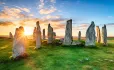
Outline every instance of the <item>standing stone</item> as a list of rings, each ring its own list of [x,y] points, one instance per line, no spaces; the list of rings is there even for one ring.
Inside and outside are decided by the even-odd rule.
[[[53,29],[49,23],[48,26],[48,44],[53,42]]]
[[[105,24],[102,28],[102,43],[105,45],[107,45],[107,29]]]
[[[39,21],[37,21],[36,24],[36,49],[40,48],[41,46],[41,31],[39,23]]]
[[[81,39],[81,31],[79,31],[78,36],[78,41],[82,40]]]
[[[56,38],[56,34],[57,33],[53,32],[53,40],[57,39]]]
[[[68,19],[66,26],[65,35],[63,43],[65,45],[71,45],[72,41],[72,37],[73,39],[72,34],[72,19],[70,19],[69,21]]]
[[[36,41],[36,27],[34,27],[33,36],[33,40]]]
[[[97,43],[100,43],[101,41],[100,29],[99,26],[96,26],[97,36]]]
[[[25,49],[27,42],[26,44],[27,39],[26,41],[26,36],[24,36],[24,29],[21,25],[18,29],[17,27],[15,33],[14,37],[13,46],[13,50],[12,48],[13,52],[12,57],[16,59],[17,58],[18,59],[20,57],[26,57],[27,56],[26,51],[26,49]]]
[[[90,26],[89,27],[86,32],[86,39],[85,46],[95,46],[95,25],[93,21],[92,21]]]
[[[9,38],[12,39],[13,39],[13,36],[11,32],[9,34]]]
[[[43,29],[43,40],[45,40],[45,29]]]

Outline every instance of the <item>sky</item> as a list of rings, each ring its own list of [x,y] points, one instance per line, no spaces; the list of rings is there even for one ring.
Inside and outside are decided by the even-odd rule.
[[[31,35],[33,34],[33,30],[36,25],[36,21],[38,21],[40,22],[41,30],[46,29],[46,35],[47,33],[47,28],[49,23],[50,23],[56,33],[57,36],[63,36],[65,35],[65,31],[66,21],[70,19],[72,19],[72,23],[73,25],[72,30],[73,28],[73,36],[77,36],[79,31],[81,31],[83,37],[84,36],[85,36],[87,28],[88,28],[91,23],[91,21],[94,21],[95,25],[100,27],[100,30],[105,23],[107,26],[108,37],[109,36],[114,36],[114,29],[113,31],[114,23],[114,0],[0,0],[0,35],[9,35],[9,32],[12,32],[13,35],[15,32],[15,28],[20,27],[18,26],[23,26],[25,30],[25,34],[27,35]]]

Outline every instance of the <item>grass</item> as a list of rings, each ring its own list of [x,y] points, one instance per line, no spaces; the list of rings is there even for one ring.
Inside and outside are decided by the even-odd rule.
[[[32,40],[29,40],[27,50],[27,54],[28,52],[29,56],[28,58],[16,61],[11,60],[10,57],[12,54],[12,40],[8,39],[0,39],[0,70],[114,70],[114,40],[112,39],[108,40],[109,44],[110,45],[106,46],[105,47],[100,44],[97,44],[97,48],[91,48],[75,46],[65,46],[59,45],[61,46],[49,45],[44,45],[38,50],[34,50],[35,44]]]

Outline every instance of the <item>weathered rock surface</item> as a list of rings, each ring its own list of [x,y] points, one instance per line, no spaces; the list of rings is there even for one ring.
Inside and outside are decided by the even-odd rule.
[[[53,29],[49,23],[48,26],[48,44],[53,42]]]
[[[67,21],[66,27],[64,40],[63,44],[66,45],[71,45],[72,43],[72,19],[71,19]]]
[[[11,32],[9,32],[9,38],[12,39],[13,39],[13,36]]]
[[[81,31],[79,31],[78,36],[78,41],[82,40],[81,39]]]
[[[105,24],[102,28],[102,41],[103,45],[107,45],[107,29]]]
[[[95,25],[93,21],[92,21],[90,26],[89,27],[86,32],[86,39],[85,46],[95,46]]]
[[[56,38],[56,34],[57,33],[53,32],[53,40],[57,39]]]
[[[96,26],[97,36],[97,43],[100,43],[101,41],[101,37],[100,30],[99,26]]]
[[[43,40],[45,40],[45,29],[43,29]]]
[[[26,53],[26,49],[25,48],[27,44],[26,40],[27,42],[26,37],[25,35],[24,37],[24,29],[21,25],[18,29],[17,27],[15,33],[14,37],[13,46],[13,50],[12,48],[13,52],[12,57],[15,58],[21,57],[25,57]]]
[[[41,46],[41,31],[39,23],[39,21],[37,21],[36,24],[36,33],[35,31],[36,35],[36,49],[40,48]]]
[[[33,40],[36,41],[36,27],[34,27],[33,36]]]
[[[78,41],[77,42],[73,41],[72,44],[73,45],[80,45],[82,43]]]

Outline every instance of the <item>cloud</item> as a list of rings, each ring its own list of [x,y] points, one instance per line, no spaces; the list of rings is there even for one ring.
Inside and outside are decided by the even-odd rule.
[[[10,20],[8,21],[12,20],[21,19],[30,17],[30,15],[25,14],[22,12],[26,12],[26,13],[30,12],[30,10],[26,8],[10,8],[6,6],[4,8],[0,13],[0,20]]]
[[[89,25],[89,23],[82,23],[77,27],[88,27]]]
[[[75,25],[73,26],[73,30],[85,30],[89,27],[89,23],[81,23],[77,25]]]
[[[54,7],[49,8],[51,9],[45,8],[42,9],[38,12],[41,14],[48,14],[52,13],[56,11],[56,8]]]
[[[33,17],[34,15],[33,14],[29,14],[29,16]]]
[[[50,0],[50,2],[55,3],[57,1],[55,0]]]
[[[114,25],[114,23],[107,23],[109,24],[105,24],[109,26]]]
[[[48,15],[42,18],[46,19],[49,20],[50,19],[54,19],[52,18],[57,19],[61,17],[62,16],[57,15],[51,16],[53,15]]]
[[[54,25],[53,26],[53,27],[55,30],[60,29],[65,29],[65,24],[58,23]]]
[[[29,12],[31,11],[27,8],[22,8],[18,6],[15,6],[22,11],[30,13]]]
[[[43,8],[45,4],[44,5],[44,0],[40,0],[39,9],[42,9]]]
[[[4,2],[0,2],[0,5],[6,4]]]
[[[60,15],[49,15],[42,17],[42,20],[46,21],[57,22],[64,22],[68,19],[66,18],[64,18]]]
[[[54,21],[44,20],[37,18],[33,18],[29,19],[25,19],[19,22],[20,24],[20,25],[24,26],[28,26],[33,27],[35,26],[37,21],[39,21],[42,26],[43,24],[43,27],[47,27],[49,23],[50,23],[54,30],[60,29],[64,29],[66,24],[63,24],[61,21],[63,20],[58,20]],[[66,23],[66,21],[64,19],[63,21]],[[60,17],[60,19],[61,19],[61,18]]]
[[[23,26],[27,26],[34,27],[35,26],[37,21],[39,21],[41,25],[42,24],[45,22],[38,18],[28,18],[23,20],[22,20],[18,23]]]
[[[0,22],[0,26],[7,26],[11,25],[15,26],[12,22],[6,21],[4,22]]]
[[[59,18],[57,19],[51,19],[51,21],[56,22],[62,22],[67,21],[67,18]]]
[[[44,0],[40,0],[39,9],[39,13],[41,14],[45,14],[45,15],[53,13],[57,10],[54,5],[54,2],[55,4],[56,0],[50,0],[46,2]],[[47,3],[47,4],[46,5],[46,3]]]
[[[65,24],[61,23],[63,22],[67,22],[66,21],[61,19],[64,19],[58,16],[50,16],[50,20],[45,20],[47,19],[43,20],[38,18],[26,18],[22,20],[13,21],[12,25],[11,22],[10,24],[6,22],[8,21],[5,22],[4,20],[4,23],[0,25],[0,26],[4,24],[5,25],[7,26],[8,25],[21,26],[19,25],[23,26],[27,26],[32,27],[36,26],[36,22],[39,21],[41,25],[45,26],[43,27],[48,27],[46,26],[50,23],[55,30],[59,29],[63,28],[61,29],[65,28]],[[51,19],[52,17],[56,17],[58,19]]]

